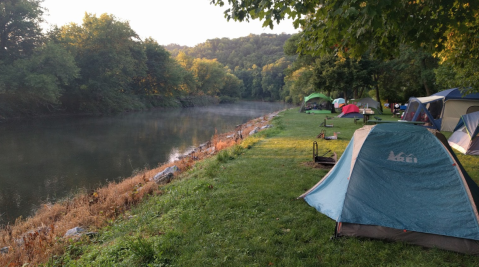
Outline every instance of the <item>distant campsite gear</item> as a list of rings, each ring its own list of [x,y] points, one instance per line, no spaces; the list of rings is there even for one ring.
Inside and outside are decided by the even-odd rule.
[[[451,146],[459,151],[464,154],[469,155],[479,155],[479,111],[460,116],[461,117],[453,132],[448,141]]]
[[[336,236],[357,236],[405,242],[430,247],[434,247],[463,253],[479,255],[479,187],[469,176],[445,141],[442,134],[436,131],[436,136],[423,127],[398,123],[368,125],[356,130],[348,146],[335,166],[314,186],[300,197],[317,210],[336,221]]]
[[[324,119],[324,123],[323,121],[320,125],[320,127],[324,127],[331,128],[333,127],[333,124],[329,125],[328,126],[327,121],[328,120]]]
[[[361,108],[373,108],[378,109],[380,105],[381,104],[377,101],[369,97],[365,97],[358,100],[354,100],[354,102],[351,102]]]
[[[337,116],[337,117],[342,118],[355,118],[353,117],[363,118],[363,113],[362,115],[359,111],[359,109],[356,105],[352,104],[350,104],[343,107],[342,108],[342,113]]]
[[[317,138],[322,139],[326,138],[325,137],[325,130],[321,130],[321,131],[317,136]]]
[[[332,109],[332,99],[329,97],[323,94],[319,93],[313,93],[306,97],[305,97],[300,109],[300,112],[304,112],[308,114],[330,114]]]
[[[333,100],[332,104],[333,104],[335,108],[340,108],[341,103],[342,104],[344,105],[345,103],[345,99],[343,98],[337,98]]]
[[[324,139],[327,140],[337,140],[338,136],[337,138],[337,134],[339,133],[335,132],[334,131],[333,136],[325,136]]]
[[[325,165],[335,165],[337,161],[337,156],[335,152],[332,153],[334,154],[330,157],[326,157],[324,156],[331,152],[331,150],[329,150],[324,154],[320,156],[318,156],[318,144],[315,140],[313,143],[313,158],[314,162],[319,163]]]
[[[439,92],[430,96],[424,97],[411,97],[407,106],[407,108],[402,118],[403,120],[412,121],[421,121],[426,122],[429,127],[442,131],[453,131],[461,116],[467,114],[474,112],[479,111],[479,93],[468,93],[468,91],[462,91],[456,88],[453,88]]]

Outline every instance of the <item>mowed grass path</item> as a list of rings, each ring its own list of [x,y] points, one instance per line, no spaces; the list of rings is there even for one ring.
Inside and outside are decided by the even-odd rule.
[[[357,125],[350,119],[335,119],[327,121],[335,128],[319,128],[326,115],[309,115],[298,113],[297,108],[283,112],[273,120],[275,127],[261,132],[247,139],[239,146],[221,152],[216,156],[199,163],[191,170],[185,172],[169,185],[163,186],[161,195],[151,197],[109,227],[100,230],[98,236],[92,239],[85,238],[71,244],[64,256],[52,258],[48,266],[62,265],[69,266],[479,266],[479,258],[461,254],[400,243],[360,238],[342,238],[330,241],[336,222],[318,212],[304,201],[295,199],[319,181],[328,171],[309,167],[305,163],[312,162],[312,142],[318,141],[320,154],[331,149],[341,155],[355,130],[363,125],[361,120]],[[477,182],[477,158],[470,156],[461,156],[466,168]],[[334,131],[340,132],[338,141],[328,141],[315,139],[321,129],[326,129],[328,135],[332,135]],[[384,120],[393,120],[390,115],[382,115]]]

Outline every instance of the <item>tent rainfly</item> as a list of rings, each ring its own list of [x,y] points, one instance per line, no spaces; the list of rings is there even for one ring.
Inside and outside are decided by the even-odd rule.
[[[357,99],[356,105],[359,107],[366,108],[375,108],[375,109],[379,108],[380,104],[379,102],[369,97],[364,97],[366,98],[362,98],[358,100]]]
[[[469,155],[479,155],[479,111],[461,116],[458,123],[455,128],[453,133],[448,141],[451,146],[459,151],[464,154]]]
[[[313,93],[306,97],[305,97],[300,109],[300,112],[313,113],[331,113],[332,109],[332,98],[320,93]]]
[[[345,99],[341,98],[337,98],[333,100],[332,104],[333,104],[335,108],[339,108],[340,103],[341,104],[345,104]]]
[[[342,112],[336,117],[345,118],[351,118],[355,117],[359,118],[363,118],[363,115],[359,113],[359,109],[356,105],[352,104],[350,104],[342,107]]]
[[[424,127],[394,123],[389,124],[367,125],[357,130],[337,164],[313,187],[301,196],[310,205],[337,222],[335,236],[355,236],[402,241],[427,247],[434,247],[469,254],[479,254],[479,216],[477,206],[479,202],[479,187],[467,174],[449,147],[445,138],[437,137]]]
[[[459,89],[455,88],[439,92],[427,97],[411,97],[406,111],[403,116],[403,120],[412,121],[422,121],[426,122],[426,125],[432,128],[443,131],[452,131],[457,124],[461,115],[479,111],[479,93],[475,93],[463,95]]]

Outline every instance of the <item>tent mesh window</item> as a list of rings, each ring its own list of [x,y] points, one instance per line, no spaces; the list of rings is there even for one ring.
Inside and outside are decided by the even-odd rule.
[[[412,121],[413,118],[416,113],[419,106],[419,103],[416,101],[415,101],[409,104],[406,114],[404,116],[403,120]]]
[[[441,98],[440,100],[434,101],[430,103],[428,103],[427,108],[433,119],[439,119],[441,115],[443,107],[443,101]]]
[[[472,113],[478,111],[479,111],[479,106],[471,106],[467,109],[466,114]]]

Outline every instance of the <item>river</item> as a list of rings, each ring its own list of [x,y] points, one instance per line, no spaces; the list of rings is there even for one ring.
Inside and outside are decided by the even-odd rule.
[[[33,214],[41,204],[54,202],[82,189],[94,189],[111,181],[117,181],[131,176],[134,172],[147,168],[153,168],[166,162],[211,139],[215,132],[222,133],[233,130],[235,126],[263,115],[290,107],[282,103],[238,102],[240,103],[182,109],[164,109],[105,116],[73,116],[40,118],[0,123],[0,224],[12,223],[19,216],[27,217]]]

